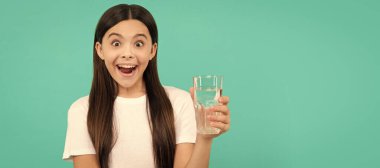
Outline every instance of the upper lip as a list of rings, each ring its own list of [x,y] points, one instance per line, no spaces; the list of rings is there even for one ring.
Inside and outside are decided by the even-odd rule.
[[[136,64],[128,63],[118,63],[117,66],[120,67],[125,67],[130,66],[128,67],[133,67],[138,66]]]

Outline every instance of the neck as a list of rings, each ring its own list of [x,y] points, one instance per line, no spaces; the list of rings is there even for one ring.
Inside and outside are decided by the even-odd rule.
[[[140,82],[136,82],[136,84],[130,87],[124,87],[120,85],[119,85],[118,89],[119,88],[118,96],[126,98],[135,98],[140,97],[146,94],[145,85],[144,81],[142,79]]]

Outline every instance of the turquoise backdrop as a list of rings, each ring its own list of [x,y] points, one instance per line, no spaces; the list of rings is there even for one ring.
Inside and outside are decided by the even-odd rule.
[[[225,77],[223,94],[231,97],[232,129],[226,134],[214,140],[210,168],[380,168],[380,1],[374,0],[248,0],[212,0],[170,1],[158,0],[110,1],[78,0],[56,1],[0,1],[0,168],[70,168],[73,164],[61,160],[65,139],[68,108],[76,99],[88,94],[92,78],[92,46],[95,27],[99,18],[106,9],[120,3],[135,3],[145,6],[155,17],[159,30],[159,45],[158,56],[160,77],[163,84],[175,86],[187,90],[192,85],[191,76],[199,74],[219,74]]]

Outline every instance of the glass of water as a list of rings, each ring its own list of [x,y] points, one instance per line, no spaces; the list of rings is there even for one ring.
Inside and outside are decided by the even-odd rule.
[[[208,115],[220,115],[220,112],[211,112],[210,109],[212,107],[219,104],[218,100],[222,93],[223,76],[211,75],[202,75],[193,77],[194,89],[194,104],[196,112],[197,132],[201,134],[218,134],[221,130],[210,126],[210,123],[207,118]]]

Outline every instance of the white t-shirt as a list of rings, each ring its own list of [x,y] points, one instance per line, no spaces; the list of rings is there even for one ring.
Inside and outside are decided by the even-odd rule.
[[[115,125],[117,132],[117,141],[110,154],[110,168],[140,167],[149,168],[154,168],[154,160],[152,144],[152,136],[150,131],[146,109],[146,95],[136,98],[129,98],[117,97],[115,101],[114,108]],[[72,160],[72,156],[90,154],[96,153],[89,135],[87,127],[87,116],[89,103],[88,102],[89,97],[86,96],[79,99],[72,104],[68,112],[68,123],[66,139],[63,157],[64,160]],[[189,93],[174,87],[164,86],[166,92],[172,104],[175,120],[176,144],[183,143],[195,143],[196,137],[196,129],[195,112],[192,100]]]

